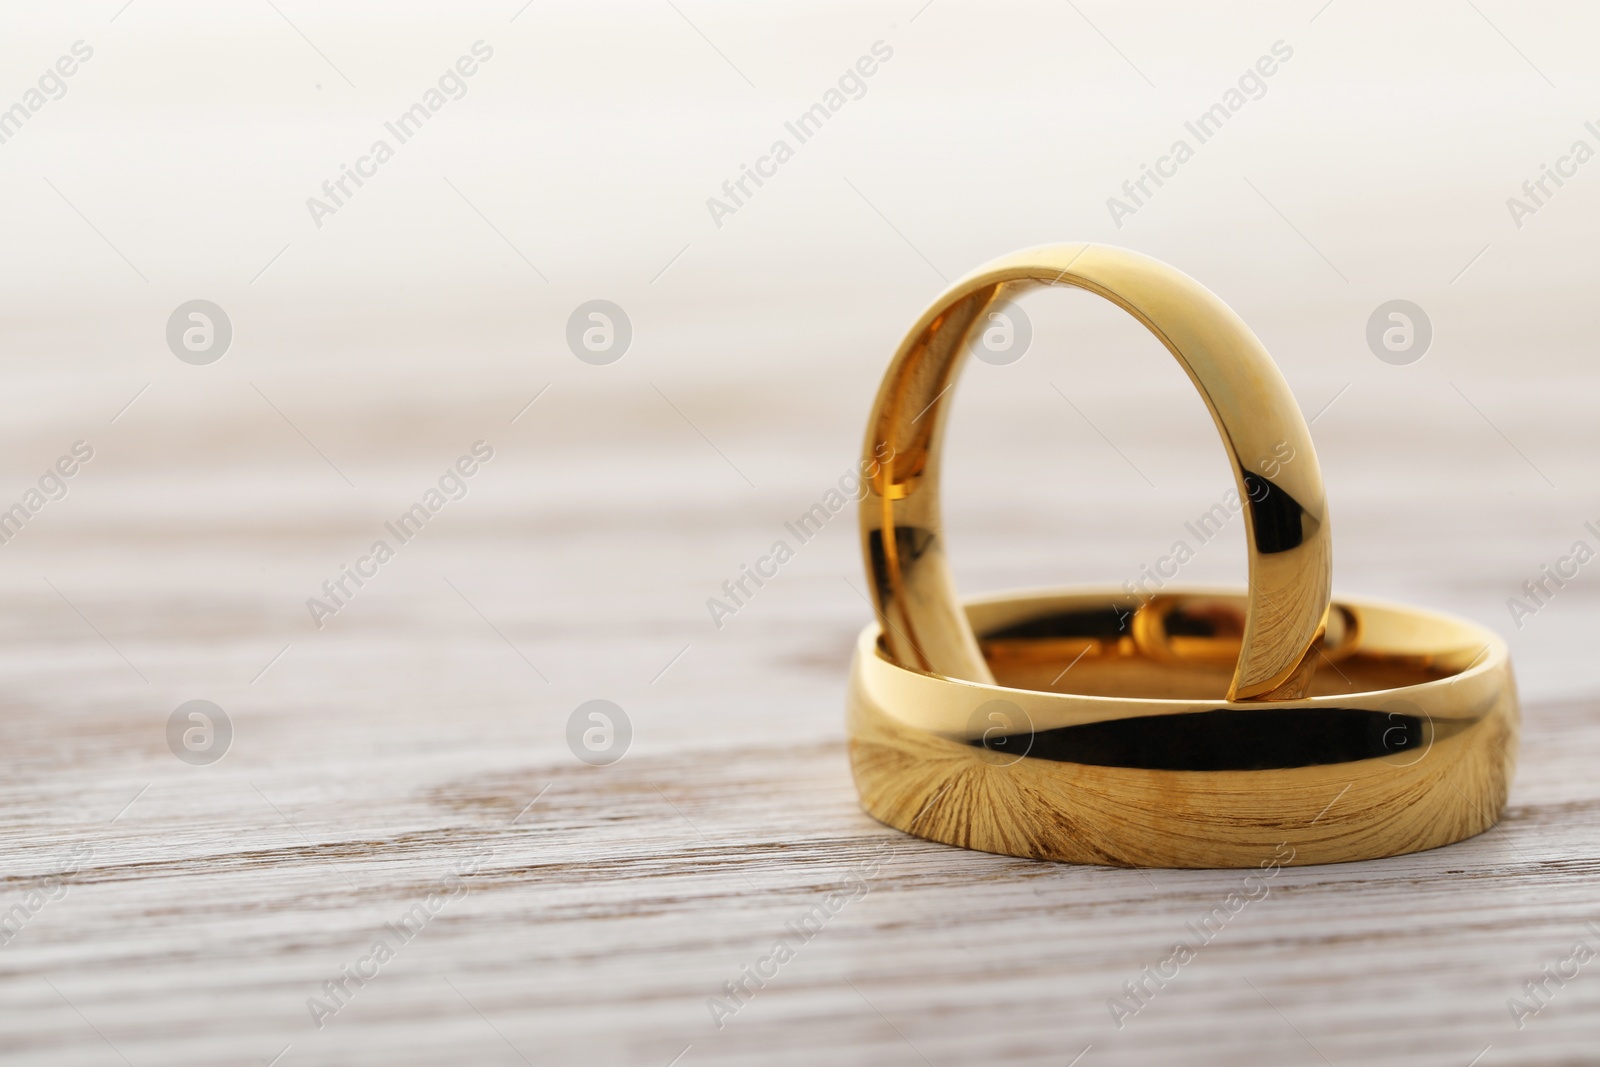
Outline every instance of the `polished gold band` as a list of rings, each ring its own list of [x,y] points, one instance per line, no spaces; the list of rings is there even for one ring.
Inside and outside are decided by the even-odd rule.
[[[1514,766],[1520,714],[1507,649],[1494,633],[1466,622],[1410,608],[1331,599],[1331,544],[1321,476],[1307,426],[1288,388],[1257,338],[1215,295],[1173,268],[1128,251],[1093,244],[1031,249],[993,262],[951,286],[915,324],[890,365],[868,425],[865,469],[877,468],[861,507],[863,549],[879,619],[858,641],[849,694],[852,768],[866,811],[887,824],[930,839],[986,851],[1077,862],[1183,867],[1250,866],[1265,861],[1308,863],[1363,859],[1433,848],[1484,831],[1499,817]],[[939,497],[940,449],[953,386],[973,330],[997,301],[1037,285],[1071,285],[1097,293],[1132,314],[1174,354],[1209,405],[1245,507],[1250,582],[1247,593],[1194,590],[1151,597],[1110,590],[1057,591],[959,603],[945,558]]]
[[[859,514],[872,591],[895,661],[948,676],[986,681],[989,673],[959,606],[945,556],[939,487],[940,453],[953,385],[967,351],[966,337],[992,304],[1035,286],[1069,285],[1094,292],[1134,315],[1171,351],[1196,385],[1216,421],[1245,509],[1251,595],[1243,645],[1230,690],[1230,699],[1292,698],[1302,694],[1312,665],[1307,654],[1324,621],[1331,588],[1331,546],[1322,479],[1306,424],[1284,379],[1255,335],[1220,299],[1186,275],[1158,261],[1117,247],[1081,244],[1039,247],[1002,258],[955,282],[914,325],[887,372],[868,425],[865,458],[880,466]],[[1286,466],[1273,463],[1286,445],[1296,458]]]
[[[897,665],[877,623],[859,638],[848,696],[851,762],[864,808],[879,821],[920,837],[978,850],[1069,862],[1168,867],[1253,867],[1287,843],[1294,863],[1339,862],[1429,849],[1469,837],[1493,825],[1505,801],[1516,754],[1519,712],[1507,649],[1501,638],[1475,624],[1410,608],[1366,602],[1337,602],[1345,637],[1315,676],[1310,696],[1293,702],[1231,704],[1222,698],[1243,625],[1244,597],[1194,590],[1147,602],[1109,589],[1034,593],[973,601],[964,610],[997,679],[992,683],[951,679]],[[1124,621],[1141,614],[1154,620],[1138,637]]]

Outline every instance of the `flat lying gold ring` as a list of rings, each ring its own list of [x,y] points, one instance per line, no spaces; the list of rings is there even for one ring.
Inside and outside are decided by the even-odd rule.
[[[899,663],[952,677],[986,681],[991,678],[958,602],[945,556],[939,493],[939,460],[951,389],[967,350],[966,337],[994,303],[1036,286],[1067,285],[1097,293],[1136,317],[1172,352],[1201,393],[1221,434],[1244,507],[1251,593],[1243,644],[1228,694],[1231,700],[1292,699],[1304,694],[1313,662],[1308,653],[1324,622],[1331,590],[1331,545],[1322,480],[1307,426],[1283,377],[1249,327],[1216,296],[1180,271],[1151,258],[1110,246],[1075,244],[1032,248],[994,261],[953,284],[923,315],[903,342],[883,381],[868,427],[863,469],[877,469],[860,515],[875,605],[886,623],[889,654]],[[1293,462],[1278,463],[1287,447]]]
[[[1473,836],[1493,826],[1505,801],[1516,758],[1519,712],[1507,647],[1496,634],[1469,622],[1411,608],[1354,600],[1335,605],[1348,624],[1308,697],[1294,702],[1231,704],[1222,699],[1229,657],[1240,645],[1245,599],[1238,595],[1191,589],[1144,605],[1118,589],[1031,593],[972,601],[964,610],[999,683],[957,680],[899,666],[879,625],[867,626],[858,641],[848,696],[851,762],[863,806],[877,820],[920,837],[983,851],[1070,862],[1159,867],[1247,867],[1275,857],[1284,864],[1340,862],[1426,850]],[[1123,621],[1134,612],[1155,612],[1169,646],[1157,654],[1129,633]],[[1051,691],[1053,680],[1070,682],[1076,692]]]

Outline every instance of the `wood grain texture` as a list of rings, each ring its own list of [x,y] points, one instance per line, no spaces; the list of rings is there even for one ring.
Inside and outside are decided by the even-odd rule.
[[[1600,569],[1591,564],[1525,619],[1505,603],[1600,522],[1593,314],[1600,202],[1588,167],[1518,229],[1504,199],[1583,131],[1599,13],[1548,9],[1245,5],[853,4],[773,12],[754,4],[198,4],[10,5],[0,39],[3,108],[80,37],[96,54],[0,151],[0,514],[81,439],[95,456],[0,549],[0,993],[0,1062],[50,1067],[476,1065],[1349,1065],[1594,1064],[1600,1029],[1600,961],[1559,985],[1539,975],[1600,935]],[[844,713],[850,651],[871,612],[850,513],[802,541],[787,530],[853,470],[879,379],[897,343],[947,279],[1017,247],[1065,240],[1113,241],[1172,263],[1219,294],[1263,340],[1308,418],[1327,488],[1336,596],[1375,596],[1466,616],[1508,637],[1523,699],[1523,745],[1504,821],[1459,846],[1369,863],[1283,869],[1158,987],[1153,974],[1242,887],[1240,872],[1115,870],[984,855],[904,837],[863,814],[851,782]],[[1206,411],[1175,362],[1139,325],[1101,300],[1047,291],[1024,296],[1033,348],[1011,366],[971,365],[953,402],[942,484],[953,571],[963,595],[1051,585],[1120,584],[1190,540],[1182,583],[1240,585],[1245,563],[1241,521],[1200,542],[1186,529],[1234,485]],[[1295,56],[1135,217],[1108,219],[1105,199],[1281,37]],[[495,58],[332,217],[310,220],[305,201],[481,37]],[[882,37],[895,58],[731,218],[709,219],[705,201]],[[494,457],[321,626],[306,607],[482,440]],[[209,367],[179,362],[163,336],[174,308],[201,296],[228,310],[234,347]],[[1373,310],[1403,296],[1433,316],[1433,348],[1414,365],[1383,363],[1364,341]],[[579,362],[565,340],[573,310],[599,297],[627,308],[633,347],[609,367]],[[620,762],[591,768],[567,747],[569,717],[595,698],[624,708],[634,736]],[[168,747],[169,716],[191,699],[224,708],[234,739],[220,763],[189,766]],[[706,604],[783,539],[794,556],[720,620]],[[350,966],[372,974],[318,1023],[308,1005]],[[1518,1023],[1507,1006],[1544,979],[1548,1006]],[[725,986],[775,964],[776,973],[735,1005]]]
[[[1503,1007],[1521,979],[1589,935],[1595,863],[1579,859],[1597,798],[1515,803],[1499,831],[1440,852],[1364,864],[1285,870],[1119,1032],[1105,1004],[1241,886],[1238,872],[1113,871],[1006,859],[934,846],[886,831],[856,810],[841,744],[724,749],[711,765],[701,753],[625,761],[606,773],[532,762],[485,773],[463,760],[381,760],[361,793],[266,769],[256,780],[166,785],[111,827],[10,834],[17,867],[47,872],[60,851],[81,840],[96,851],[65,897],[31,921],[4,953],[5,1047],[30,1062],[117,1063],[109,1044],[134,1063],[262,1063],[289,1045],[283,1062],[538,1062],[666,1063],[688,1046],[684,1062],[982,1062],[1065,1062],[1087,1045],[1105,1062],[1312,1062],[1311,1043],[1335,1063],[1466,1062],[1487,1044],[1516,1050],[1509,1062],[1583,1062],[1592,1049],[1595,990],[1578,979],[1519,1035]],[[303,1003],[463,860],[486,854],[463,899],[451,903],[319,1032]],[[1592,707],[1546,707],[1527,745],[1534,766],[1580,773],[1600,752],[1560,742],[1555,724],[1595,730]],[[798,945],[795,957],[718,1031],[704,1002],[785,936]],[[867,887],[803,945],[787,932],[876,859]],[[36,873],[8,877],[8,898],[42,883]],[[88,798],[51,789],[41,800],[74,809]]]
[[[709,562],[681,581],[650,558],[650,539],[612,541],[633,589],[599,564],[562,568],[596,533],[585,501],[555,502],[538,486],[542,449],[510,436],[452,527],[441,525],[322,631],[311,629],[299,601],[374,521],[417,493],[395,465],[427,481],[452,453],[422,461],[386,444],[346,458],[359,483],[394,486],[381,508],[354,502],[345,518],[280,507],[257,534],[257,503],[218,492],[203,522],[140,509],[104,486],[74,502],[76,527],[24,546],[40,573],[12,568],[13,637],[5,662],[5,908],[51,888],[82,846],[94,851],[0,951],[0,1044],[20,1062],[259,1064],[434,1063],[862,1063],[1066,1063],[1083,1051],[1102,1063],[1467,1063],[1487,1046],[1504,1063],[1580,1063],[1591,1055],[1600,984],[1586,969],[1518,1032],[1506,1000],[1581,940],[1594,941],[1600,714],[1593,700],[1528,699],[1521,771],[1501,826],[1460,846],[1379,862],[1283,870],[1119,1029],[1109,1002],[1161,962],[1241,886],[1240,872],[1106,870],[988,856],[906,838],[863,815],[849,780],[842,692],[852,634],[865,615],[850,529],[839,525],[722,632],[692,617],[726,565]],[[714,536],[762,548],[784,512],[734,500],[675,523],[669,497],[647,525],[666,559]],[[168,751],[163,729],[173,706],[200,693],[220,701],[236,723],[234,751],[212,767],[183,766]],[[635,749],[610,768],[583,767],[564,745],[567,714],[595,695],[615,697],[634,717]],[[307,1003],[441,888],[451,899],[318,1029]],[[1017,507],[1010,537],[973,545],[975,570],[1046,569],[1053,518]],[[737,1012],[714,1015],[710,1004],[782,939],[794,954]],[[205,555],[273,559],[303,581],[219,579]],[[676,437],[664,459],[696,471],[683,492],[706,485],[704,442]],[[817,494],[803,472],[773,491],[791,502]],[[311,476],[317,457],[284,445],[282,463]],[[447,415],[465,426],[495,409],[489,401]],[[721,444],[759,454],[758,442],[731,434]]]

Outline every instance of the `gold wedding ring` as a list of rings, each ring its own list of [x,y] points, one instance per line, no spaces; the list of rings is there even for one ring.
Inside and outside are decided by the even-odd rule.
[[[1410,608],[1363,601],[1331,601],[1331,540],[1322,480],[1308,428],[1282,376],[1250,329],[1215,294],[1166,264],[1122,249],[1088,244],[1036,247],[990,263],[950,286],[912,328],[888,369],[868,426],[864,452],[878,467],[860,507],[863,550],[878,618],[858,641],[849,694],[852,768],[864,806],[875,818],[911,834],[985,851],[1076,862],[1171,867],[1253,866],[1291,847],[1294,863],[1332,862],[1401,854],[1462,840],[1492,826],[1504,804],[1515,759],[1519,714],[1507,647],[1495,634],[1471,623]],[[1167,347],[1194,382],[1217,424],[1246,518],[1248,590],[1049,590],[960,604],[945,555],[939,492],[939,458],[951,394],[971,334],[998,303],[1040,285],[1070,285],[1099,294],[1137,318]]]

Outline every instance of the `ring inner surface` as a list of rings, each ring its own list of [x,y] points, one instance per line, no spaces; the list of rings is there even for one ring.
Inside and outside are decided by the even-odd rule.
[[[1011,688],[1104,697],[1223,701],[1242,638],[1246,606],[1244,597],[1219,594],[1157,596],[1144,602],[1107,598],[1100,602],[1067,604],[978,631],[979,645],[998,685]],[[1315,645],[1317,664],[1308,697],[1352,695],[1402,688],[1460,674],[1478,651],[1469,635],[1431,635],[1447,641],[1412,641],[1388,649],[1374,641],[1374,622],[1372,609],[1335,602],[1326,635]]]
[[[1452,677],[1480,661],[1485,650],[1471,629],[1440,618],[1335,602],[1327,634],[1317,645],[1318,665],[1308,698],[1333,698],[1334,702],[1314,707],[1235,706],[1165,715],[1142,715],[1047,729],[985,730],[960,738],[964,743],[1009,757],[1091,765],[1170,770],[1220,771],[1299,767],[1379,759],[1407,763],[1472,723],[1437,720],[1399,694],[1376,705],[1371,695]],[[1160,596],[1143,601],[1106,597],[1040,604],[1022,617],[984,625],[982,604],[973,608],[979,644],[999,687],[1099,697],[1223,702],[1244,630],[1245,598],[1223,594],[1195,593]],[[1342,707],[1337,697],[1365,698]]]

